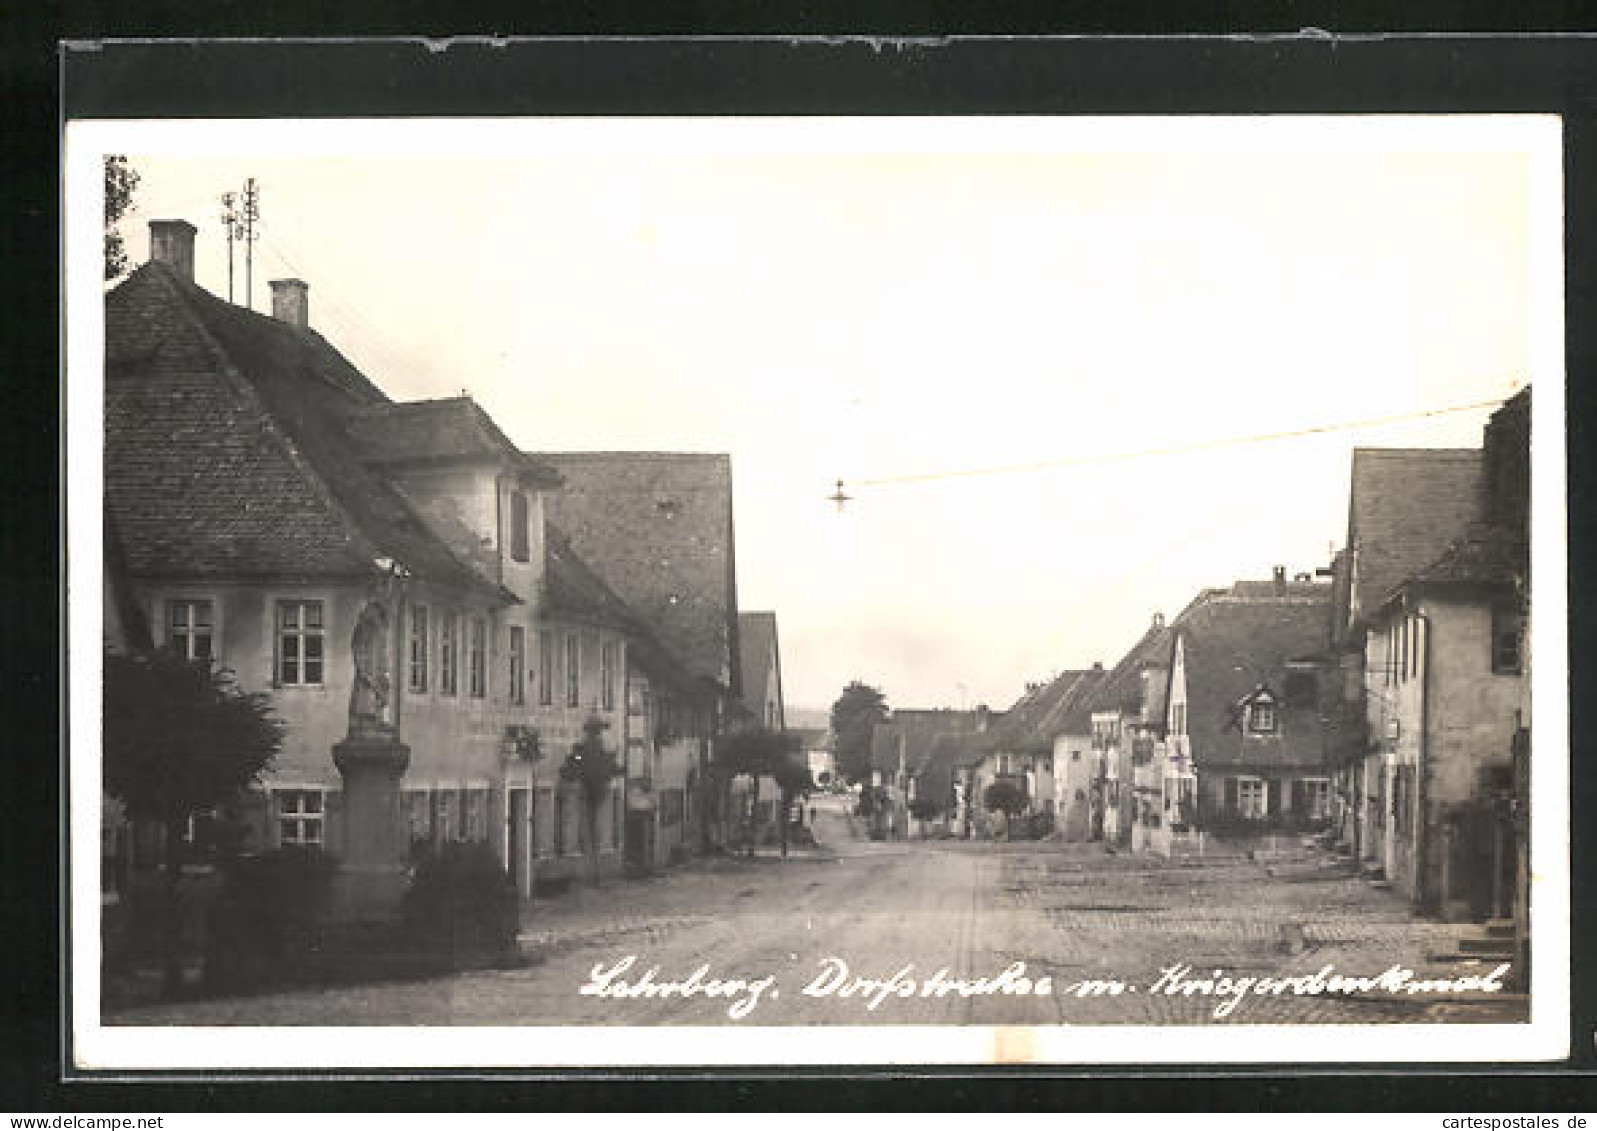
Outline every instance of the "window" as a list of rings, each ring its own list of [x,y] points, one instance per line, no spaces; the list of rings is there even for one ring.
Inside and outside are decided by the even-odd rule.
[[[1243,817],[1252,819],[1263,818],[1267,813],[1267,806],[1265,784],[1260,778],[1238,778],[1237,784],[1238,810]]]
[[[1179,702],[1172,705],[1171,712],[1171,733],[1178,736],[1187,734],[1187,705],[1183,702]]]
[[[1409,622],[1406,617],[1398,626],[1398,683],[1406,682],[1408,678],[1410,657],[1409,650]]]
[[[463,790],[462,806],[464,830],[463,838],[468,841],[482,843],[487,842],[487,791],[482,789]]]
[[[428,610],[426,606],[416,604],[411,610],[409,641],[409,689],[413,692],[425,692],[428,687],[428,660],[429,656],[428,623]]]
[[[1320,820],[1330,815],[1330,782],[1326,779],[1311,779],[1301,780],[1301,799],[1305,817],[1310,820]]]
[[[190,660],[210,659],[212,652],[212,625],[211,602],[207,600],[176,600],[168,602],[168,623],[167,644],[177,655]]]
[[[487,678],[486,664],[487,644],[487,635],[486,622],[480,618],[472,618],[469,623],[469,693],[474,698],[484,698],[486,694]]]
[[[624,824],[622,792],[618,789],[613,791],[612,818],[612,846],[617,849],[621,847]]]
[[[564,788],[558,788],[554,791],[553,830],[553,855],[558,856],[564,855],[566,850],[566,792]]]
[[[1080,749],[1071,751],[1071,760],[1074,762],[1079,762],[1081,755]]]
[[[509,631],[509,699],[512,704],[520,705],[525,702],[524,674],[525,660],[525,629],[520,626],[510,626]]]
[[[566,634],[565,646],[566,707],[576,707],[580,705],[580,644],[578,634]]]
[[[538,674],[539,688],[538,698],[540,705],[549,706],[553,701],[553,690],[555,655],[555,647],[552,633],[545,631],[538,632],[539,651],[539,670]]]
[[[528,503],[526,493],[518,491],[511,494],[511,555],[516,562],[527,562],[530,556],[529,539]]]
[[[601,704],[604,710],[613,710],[616,704],[615,683],[617,646],[613,641],[604,643],[601,647]]]
[[[1522,670],[1521,641],[1523,630],[1523,617],[1512,607],[1494,606],[1492,614],[1492,672],[1499,674],[1520,674]]]
[[[283,845],[322,845],[324,841],[324,814],[323,793],[319,790],[283,790],[273,793],[277,807],[279,843]]]
[[[458,680],[459,614],[453,610],[444,611],[441,619],[439,639],[440,645],[440,693],[446,695],[456,695],[458,686]]]
[[[1277,717],[1276,708],[1272,699],[1261,699],[1255,701],[1251,706],[1249,716],[1249,728],[1252,733],[1259,734],[1274,734],[1277,728]]]
[[[285,686],[322,684],[324,663],[324,627],[322,601],[285,601],[278,604],[279,624],[277,639],[278,669],[278,684]]]

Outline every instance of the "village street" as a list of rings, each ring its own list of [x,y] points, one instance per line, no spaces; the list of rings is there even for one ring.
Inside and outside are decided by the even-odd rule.
[[[1457,940],[1467,928],[1417,921],[1400,898],[1354,877],[1334,875],[1311,858],[1265,863],[1234,857],[1184,864],[1102,852],[1100,846],[1051,843],[873,842],[857,834],[843,798],[819,799],[815,826],[824,849],[782,860],[768,856],[692,866],[641,881],[618,881],[530,909],[521,944],[533,961],[521,969],[469,973],[441,979],[146,1007],[110,1016],[111,1024],[393,1025],[1018,1024],[1351,1023],[1389,1021],[1513,1021],[1524,999],[1449,1001],[1443,997],[1342,999],[1320,996],[1247,996],[1224,1021],[1211,1016],[1222,998],[1156,993],[1162,969],[1182,963],[1194,977],[1308,974],[1332,964],[1339,974],[1376,975],[1398,962],[1425,978],[1484,972],[1484,964],[1457,958]],[[942,968],[946,979],[992,978],[1022,962],[1028,979],[1051,978],[1051,994],[887,994],[873,1011],[870,993],[804,993],[829,971],[829,957],[847,963],[849,975],[888,980],[905,966],[918,988]],[[578,992],[598,968],[610,970],[631,956],[636,960],[611,983],[637,982],[652,966],[654,983],[681,981],[708,962],[701,980],[775,977],[760,993],[607,999]],[[1278,946],[1281,924],[1301,923],[1307,949],[1290,955]],[[1119,979],[1125,991],[1081,996],[1073,988],[1086,979]],[[753,997],[741,1020],[728,1011]]]

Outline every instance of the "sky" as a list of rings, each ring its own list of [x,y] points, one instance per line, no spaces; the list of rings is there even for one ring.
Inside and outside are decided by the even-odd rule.
[[[882,689],[891,706],[1008,706],[1032,679],[1122,657],[1157,611],[1173,617],[1203,587],[1325,566],[1344,533],[1353,446],[1477,446],[1489,408],[1236,445],[1220,443],[1505,399],[1545,367],[1547,246],[1562,222],[1538,150],[1510,119],[1419,120],[814,120],[129,124],[114,139],[142,177],[125,228],[133,262],[146,259],[148,219],[180,217],[197,225],[197,281],[228,295],[220,196],[253,176],[261,190],[252,305],[268,311],[267,279],[294,276],[309,282],[311,324],[397,400],[471,393],[526,450],[651,449],[731,453],[739,607],[777,611],[787,702],[824,708],[854,678]],[[851,502],[828,501],[840,478]],[[245,299],[239,248],[235,300]]]

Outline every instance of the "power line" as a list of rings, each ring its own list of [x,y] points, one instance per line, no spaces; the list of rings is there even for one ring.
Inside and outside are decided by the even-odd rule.
[[[953,479],[1047,471],[1069,467],[1087,466],[1164,456],[1188,454],[1277,441],[1314,435],[1356,430],[1496,407],[1504,403],[1506,397],[1411,413],[1183,444],[1166,447],[1123,452],[1060,458],[989,467],[849,480],[849,486],[854,488],[897,485]],[[843,482],[838,481],[837,492],[842,494]]]

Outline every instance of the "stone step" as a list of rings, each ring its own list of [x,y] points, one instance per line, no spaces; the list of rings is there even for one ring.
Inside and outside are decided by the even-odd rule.
[[[1463,936],[1458,941],[1458,948],[1460,952],[1473,955],[1509,957],[1513,950],[1502,938],[1482,936]]]
[[[1515,932],[1515,925],[1512,919],[1491,919],[1484,926],[1485,932],[1489,937],[1504,939],[1509,939],[1513,937]]]

